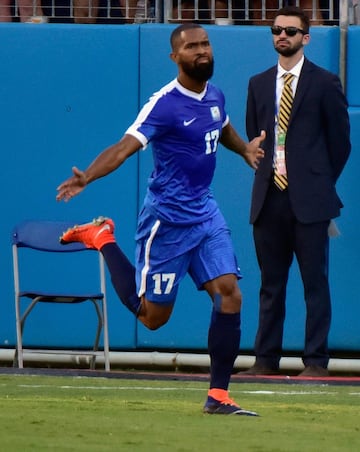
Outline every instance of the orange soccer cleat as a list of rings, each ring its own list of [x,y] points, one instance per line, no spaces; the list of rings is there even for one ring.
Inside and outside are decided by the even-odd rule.
[[[100,217],[94,219],[92,222],[74,226],[65,231],[60,238],[60,243],[65,245],[74,242],[81,242],[88,248],[100,250],[105,244],[111,243],[115,243],[114,230],[114,221],[108,218],[100,216]]]

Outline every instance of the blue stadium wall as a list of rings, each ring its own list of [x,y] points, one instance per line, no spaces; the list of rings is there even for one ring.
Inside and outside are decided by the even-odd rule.
[[[57,185],[70,174],[73,164],[83,169],[105,147],[119,139],[142,105],[154,91],[176,76],[176,67],[169,58],[169,36],[173,26],[152,24],[148,25],[97,26],[10,24],[0,24],[0,74],[1,186],[2,212],[0,226],[1,272],[0,347],[13,347],[16,342],[12,261],[10,238],[13,225],[25,219],[45,219],[86,221],[100,214],[112,217],[116,223],[117,238],[124,251],[133,259],[136,219],[152,164],[151,150],[146,150],[131,158],[118,171],[88,187],[80,196],[68,203],[56,203],[55,198]],[[331,241],[331,259],[330,264],[333,313],[330,346],[333,350],[358,351],[360,344],[359,329],[360,307],[357,291],[360,246],[358,236],[360,223],[358,169],[360,165],[360,111],[359,64],[360,27],[352,27],[348,36],[347,91],[350,107],[353,151],[349,162],[338,184],[338,189],[346,207],[337,222],[342,234]],[[130,315],[118,300],[108,280],[110,346],[112,350],[159,349],[204,351],[207,345],[207,334],[211,305],[205,294],[197,292],[190,278],[186,278],[180,290],[172,318],[164,327],[155,332],[148,331]],[[242,314],[242,337],[241,350],[252,351],[257,326],[259,277],[248,217],[253,172],[236,156],[221,147],[218,152],[218,166],[213,188],[219,203],[231,228],[238,258],[244,277],[240,283],[244,298]],[[227,110],[240,133],[245,136],[244,119],[247,85],[250,76],[276,63],[276,56],[267,27],[222,27],[208,26],[208,31],[213,45],[216,65],[213,81],[223,89],[227,99]],[[46,305],[37,307],[28,321],[28,329],[25,333],[25,344],[74,348],[91,344],[94,325],[93,313],[79,308],[75,321],[69,307],[63,305],[55,311],[53,307]],[[284,345],[285,350],[302,350],[304,339],[304,301],[298,269],[295,262],[289,280]],[[316,63],[338,74],[339,68],[339,29],[335,27],[314,27],[306,55]],[[75,270],[77,279],[84,283],[90,278],[86,262]],[[48,269],[43,274],[44,282],[54,278],[54,271]]]

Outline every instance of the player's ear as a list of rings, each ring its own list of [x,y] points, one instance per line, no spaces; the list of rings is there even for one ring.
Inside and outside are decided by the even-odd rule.
[[[176,63],[177,61],[177,54],[175,52],[171,52],[170,55],[170,59],[174,62]]]

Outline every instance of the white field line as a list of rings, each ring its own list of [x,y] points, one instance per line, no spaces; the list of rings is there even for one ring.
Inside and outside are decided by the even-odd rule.
[[[68,390],[83,390],[106,391],[130,391],[134,390],[155,391],[179,391],[179,388],[167,387],[132,386],[79,386],[63,385],[57,386],[51,385],[19,384],[18,387],[31,389],[38,388],[54,388]],[[333,395],[337,395],[339,392],[335,392],[316,390],[304,390],[296,391],[292,390],[286,391],[283,390],[279,391],[274,391],[256,390],[252,391],[246,390],[242,391],[231,389],[231,394],[235,393],[240,394],[267,395]],[[184,391],[204,391],[204,388],[194,388],[189,387],[180,389]],[[353,392],[353,387],[349,393],[349,395],[360,396],[360,388],[358,392]],[[0,386],[10,386],[5,383]]]

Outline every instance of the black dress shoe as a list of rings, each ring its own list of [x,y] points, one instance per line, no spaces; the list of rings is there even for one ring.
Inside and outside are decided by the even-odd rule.
[[[328,369],[320,366],[312,365],[314,366],[306,366],[304,370],[297,376],[301,377],[328,377],[329,375]]]
[[[262,365],[258,364],[256,364],[249,368],[248,370],[239,372],[238,374],[243,375],[275,375],[279,374],[279,370]]]

